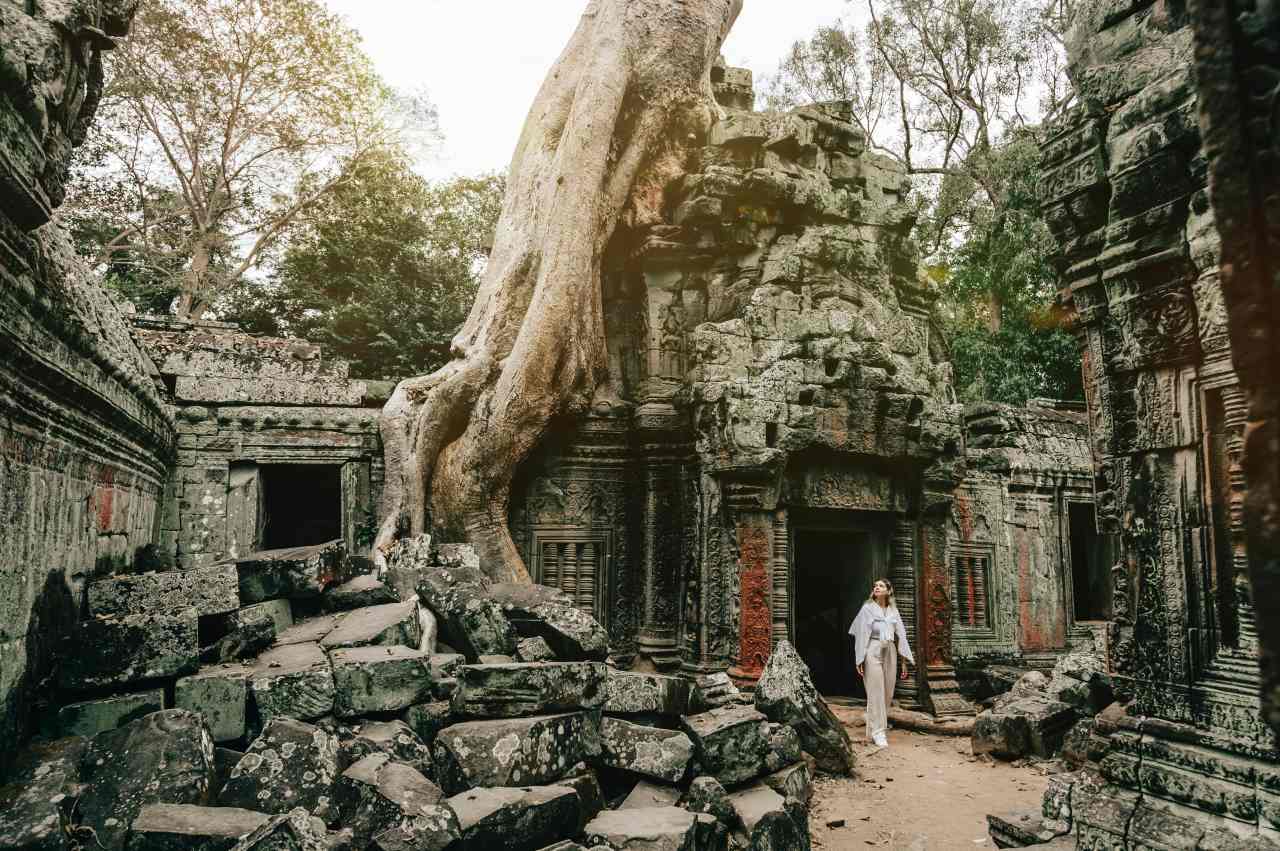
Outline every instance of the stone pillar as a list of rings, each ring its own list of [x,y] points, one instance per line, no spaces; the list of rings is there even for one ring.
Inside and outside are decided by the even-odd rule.
[[[772,649],[773,639],[773,615],[771,602],[773,521],[769,513],[758,511],[736,512],[735,525],[738,542],[738,643],[729,675],[743,685],[753,685],[761,675]]]
[[[894,696],[903,707],[915,709],[921,707],[921,672],[924,659],[920,625],[917,615],[917,589],[916,576],[918,567],[916,556],[917,525],[913,520],[903,517],[896,520],[891,543],[889,577],[894,586],[896,602],[914,653],[918,663],[914,675],[905,681],[900,681]]]
[[[636,416],[636,433],[639,444],[640,481],[642,514],[639,560],[641,587],[641,615],[637,651],[660,670],[679,665],[679,634],[682,599],[682,567],[685,561],[683,525],[687,509],[683,502],[683,463],[689,447],[680,440],[682,419],[669,400],[652,400],[640,406]]]

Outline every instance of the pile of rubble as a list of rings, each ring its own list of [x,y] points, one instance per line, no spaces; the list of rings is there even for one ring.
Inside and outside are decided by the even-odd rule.
[[[1086,761],[1095,716],[1115,701],[1112,680],[1104,671],[1100,658],[1094,653],[1076,652],[1059,657],[1050,676],[1038,671],[1023,672],[1016,680],[1009,679],[1009,690],[996,696],[992,707],[976,716],[972,735],[972,746],[974,754],[988,754],[1003,759],[1016,759],[1029,756],[1043,758],[1061,755],[1066,762],[1077,766]],[[986,677],[990,683],[998,684],[1000,671]]]
[[[606,631],[559,591],[542,586],[490,584],[470,547],[431,544],[425,536],[399,543],[383,576],[358,575],[338,544],[262,553],[216,567],[107,578],[88,587],[88,613],[64,647],[57,686],[73,698],[56,713],[57,735],[23,751],[0,797],[0,850],[97,847],[107,851],[269,851],[500,849],[808,849],[808,807],[814,770],[853,773],[853,751],[846,733],[818,696],[801,659],[786,642],[777,648],[751,699],[721,673],[697,679],[617,670],[609,664]]]

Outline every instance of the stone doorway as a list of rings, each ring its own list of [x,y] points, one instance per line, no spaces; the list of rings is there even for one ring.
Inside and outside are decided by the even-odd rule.
[[[854,644],[848,628],[864,601],[875,578],[883,575],[883,546],[877,546],[878,536],[868,529],[800,528],[794,531],[793,558],[793,633],[797,650],[811,670],[816,687],[823,695],[865,698],[865,691],[855,669]]]
[[[317,544],[342,538],[342,496],[341,465],[307,464],[274,464],[260,466],[262,510],[262,548],[268,550]]]

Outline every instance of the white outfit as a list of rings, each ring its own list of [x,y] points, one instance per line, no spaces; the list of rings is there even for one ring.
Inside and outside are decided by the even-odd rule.
[[[896,607],[884,608],[873,601],[867,601],[849,628],[849,634],[855,638],[856,663],[864,666],[864,682],[867,694],[866,727],[868,739],[881,746],[886,746],[887,710],[892,701],[897,678],[897,658],[899,653],[914,665],[904,625]]]

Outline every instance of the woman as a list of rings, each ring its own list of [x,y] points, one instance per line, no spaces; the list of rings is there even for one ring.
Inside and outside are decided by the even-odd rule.
[[[849,630],[855,641],[857,674],[863,678],[867,695],[866,726],[868,739],[881,748],[888,747],[886,732],[888,707],[892,703],[896,674],[905,680],[908,675],[908,665],[904,663],[899,674],[896,663],[900,653],[908,663],[914,663],[903,623],[894,601],[892,584],[886,579],[879,579],[873,585],[870,597],[862,607]]]

